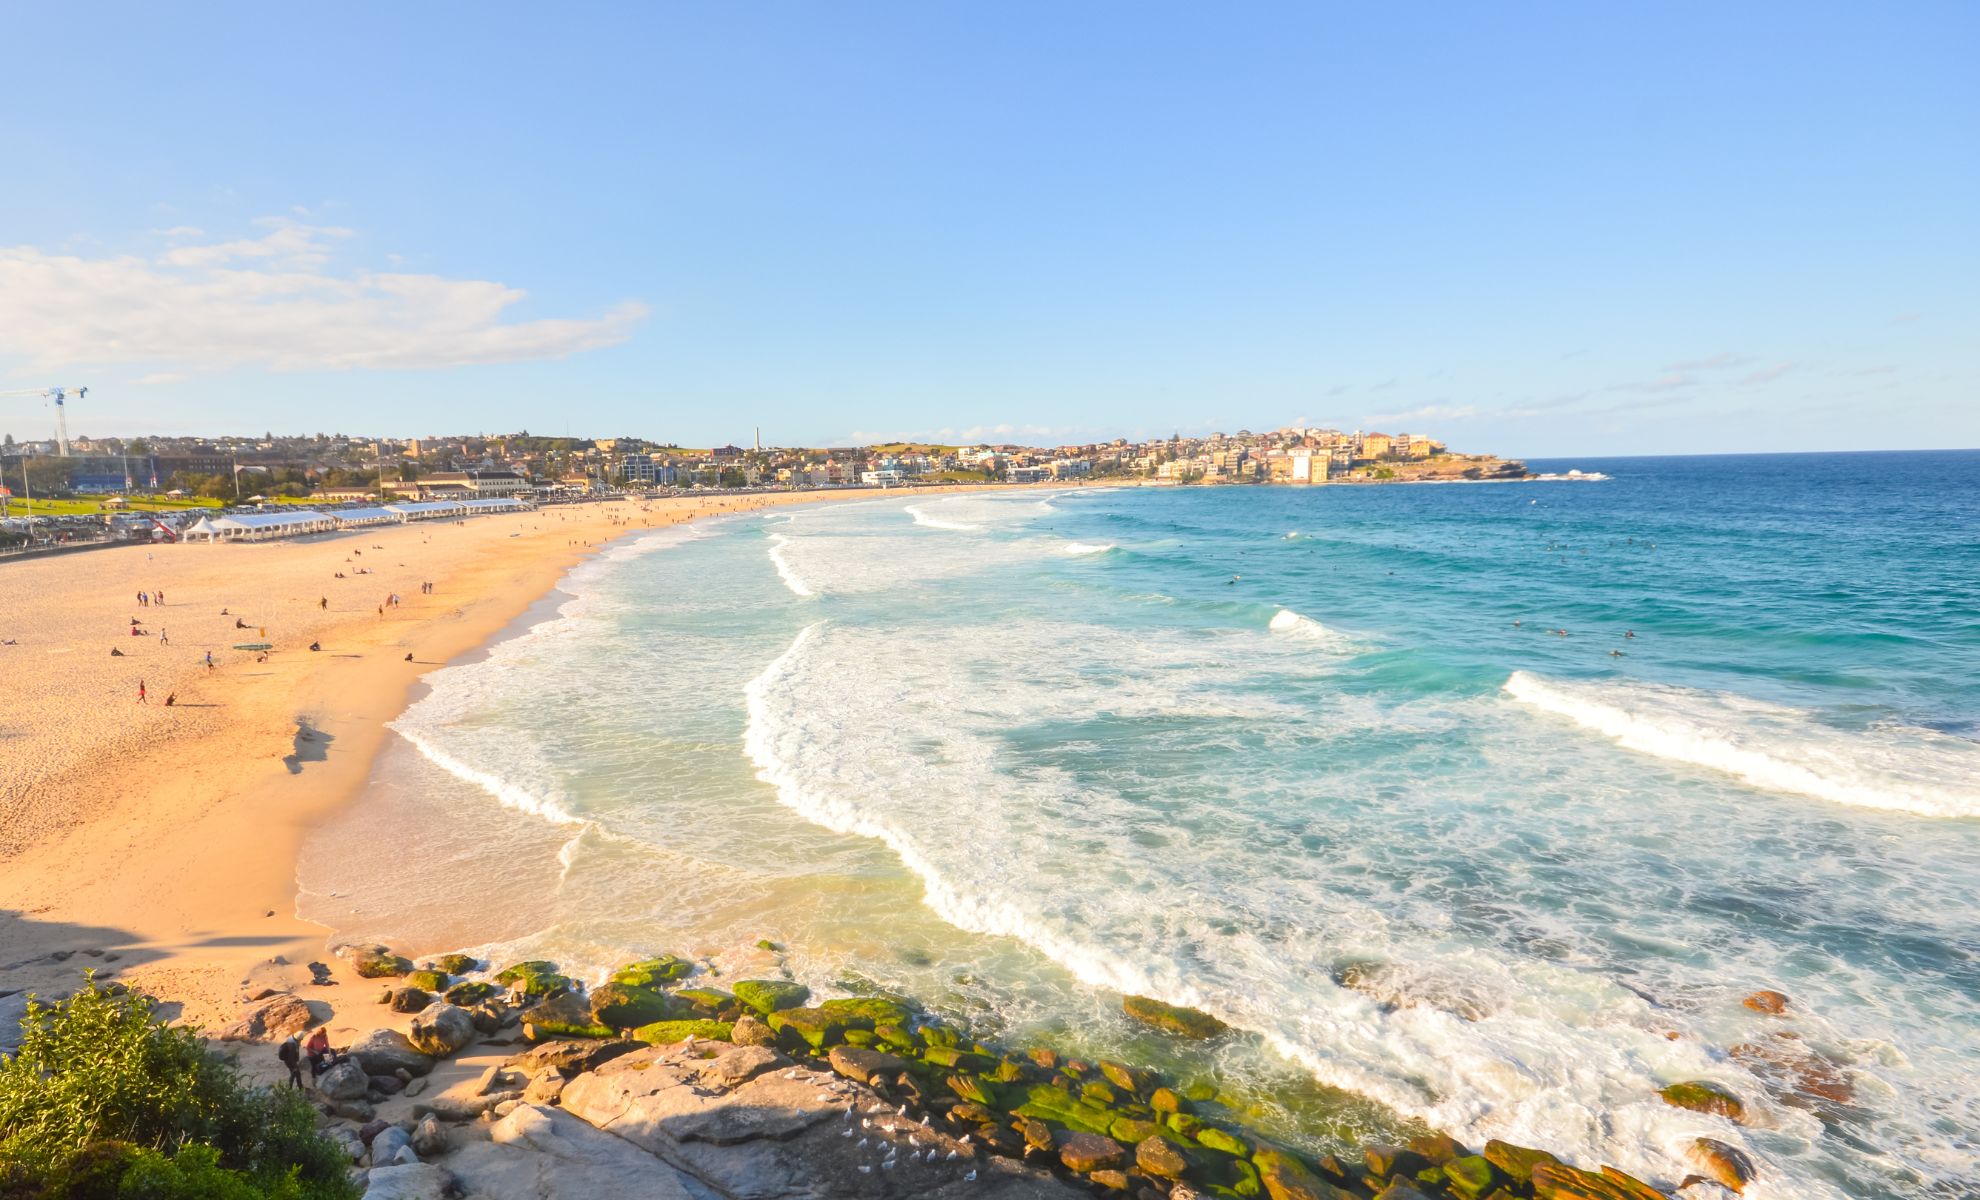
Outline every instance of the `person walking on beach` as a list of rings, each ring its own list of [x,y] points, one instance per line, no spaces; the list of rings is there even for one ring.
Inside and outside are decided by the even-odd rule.
[[[137,701],[141,704],[148,704],[146,683],[141,679],[138,686]]]
[[[209,649],[205,654],[205,658],[204,663],[205,667],[209,672],[213,670],[215,666],[211,652]]]
[[[298,1035],[292,1034],[279,1045],[278,1058],[288,1070],[290,1086],[298,1089],[302,1088],[301,1071],[301,1048]]]
[[[161,627],[161,631],[159,637],[161,644],[169,644],[169,640],[163,627]]]

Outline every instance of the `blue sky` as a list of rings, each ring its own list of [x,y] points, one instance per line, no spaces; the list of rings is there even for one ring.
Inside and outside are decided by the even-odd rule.
[[[891,437],[1057,441],[1306,423],[1428,432],[1461,447],[1527,455],[1980,446],[1980,5],[1545,5],[870,4],[821,5],[13,5],[0,19],[16,68],[0,114],[0,388],[89,384],[72,426],[94,432],[511,430],[717,442],[835,443]],[[0,430],[45,437],[46,407],[0,398]]]

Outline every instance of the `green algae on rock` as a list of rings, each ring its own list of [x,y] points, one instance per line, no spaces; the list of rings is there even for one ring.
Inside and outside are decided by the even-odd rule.
[[[1123,997],[1123,1013],[1134,1019],[1182,1037],[1204,1040],[1216,1037],[1228,1031],[1229,1026],[1215,1017],[1195,1009],[1172,1005],[1152,998],[1132,995]]]
[[[738,1001],[765,1016],[782,1010],[800,1007],[809,999],[810,990],[802,984],[779,980],[745,980],[733,984],[733,992]]]
[[[731,1041],[734,1026],[718,1021],[695,1019],[665,1020],[647,1024],[633,1030],[632,1038],[651,1044],[671,1044],[685,1041],[691,1037],[701,1040]]]
[[[666,954],[624,966],[612,974],[610,982],[633,987],[654,988],[684,979],[693,971],[693,964],[674,955]]]
[[[470,1008],[496,996],[498,991],[495,985],[480,981],[470,981],[453,985],[445,991],[444,996],[447,1001],[458,1006]]]
[[[432,969],[442,972],[451,977],[464,975],[476,969],[477,960],[467,955],[459,953],[451,953],[432,958],[427,965]]]
[[[420,988],[429,992],[438,993],[444,992],[448,986],[448,974],[440,971],[423,969],[409,972],[404,977],[407,985]]]
[[[668,993],[654,989],[608,982],[594,991],[590,998],[590,1011],[596,1023],[615,1030],[642,1026],[657,1022],[687,1017],[689,1006]]]
[[[571,992],[564,992],[524,1011],[520,1018],[526,1036],[533,1041],[543,1041],[558,1037],[609,1038],[616,1034],[612,1028],[599,1024],[592,1016],[588,1002],[583,997]]]
[[[348,957],[356,973],[365,978],[380,978],[405,976],[414,968],[409,959],[392,953],[384,947],[351,947]]]
[[[1658,1094],[1668,1104],[1693,1111],[1727,1117],[1737,1122],[1744,1118],[1744,1104],[1737,1096],[1719,1085],[1706,1081],[1688,1081],[1670,1085],[1660,1090]]]

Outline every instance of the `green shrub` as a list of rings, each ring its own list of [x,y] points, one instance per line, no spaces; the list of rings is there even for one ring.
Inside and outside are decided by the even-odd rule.
[[[299,1090],[261,1089],[244,1085],[232,1067],[207,1051],[193,1032],[164,1025],[143,996],[92,982],[68,1000],[50,1006],[31,1001],[21,1023],[23,1038],[18,1054],[0,1062],[0,1197],[128,1197],[132,1200],[176,1200],[180,1196],[283,1200],[350,1200],[359,1194],[346,1177],[348,1161],[340,1149],[317,1132],[314,1112]]]

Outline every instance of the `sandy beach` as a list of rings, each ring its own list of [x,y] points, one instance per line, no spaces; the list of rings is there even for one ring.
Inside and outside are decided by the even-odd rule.
[[[313,822],[361,788],[386,729],[422,675],[484,644],[548,593],[567,570],[613,538],[692,519],[785,504],[858,498],[859,491],[592,503],[266,544],[133,546],[7,564],[0,573],[0,667],[0,962],[14,987],[69,988],[88,962],[181,1003],[185,1018],[208,1027],[232,1018],[245,972],[277,955],[298,963],[324,955],[323,930],[293,916],[296,851]],[[276,648],[265,656],[232,647],[265,641]],[[140,606],[140,590],[164,601]]]

